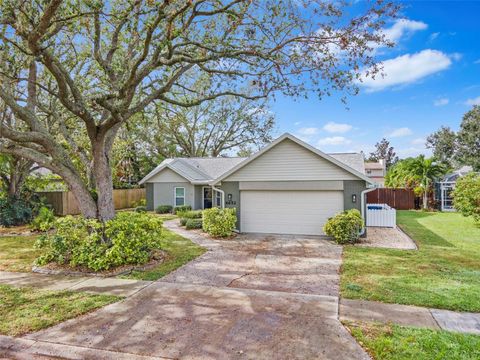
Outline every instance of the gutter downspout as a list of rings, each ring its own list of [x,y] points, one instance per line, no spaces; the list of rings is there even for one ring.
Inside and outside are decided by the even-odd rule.
[[[364,225],[359,234],[360,237],[364,235],[366,232],[366,228],[365,209],[365,194],[367,194],[367,193],[377,189],[377,185],[376,187],[374,184],[372,188],[367,188],[367,189],[362,191],[361,194],[361,215],[363,220],[364,218]]]

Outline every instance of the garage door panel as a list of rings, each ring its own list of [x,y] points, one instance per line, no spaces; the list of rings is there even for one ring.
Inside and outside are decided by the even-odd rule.
[[[323,234],[323,226],[327,219],[337,213],[343,210],[343,191],[241,191],[241,220],[243,232],[280,233],[287,234],[301,234],[316,235]]]

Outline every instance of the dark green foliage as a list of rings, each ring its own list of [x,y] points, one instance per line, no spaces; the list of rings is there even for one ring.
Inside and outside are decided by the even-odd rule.
[[[170,205],[159,205],[155,210],[155,212],[159,214],[163,214],[172,213],[173,209],[174,208]]]
[[[185,224],[187,230],[196,229],[202,229],[203,221],[204,220],[196,218],[194,219],[187,219],[186,224],[186,226]]]
[[[471,173],[457,180],[455,189],[453,193],[454,202],[454,206],[463,216],[471,216],[478,225],[480,225],[480,175],[473,173]]]
[[[147,212],[146,206],[138,206],[134,209],[135,211],[135,212],[139,213],[143,213]]]
[[[34,216],[36,206],[32,201],[19,198],[11,197],[6,197],[4,198],[0,198],[0,225],[6,226],[6,227],[22,225],[26,224],[30,222]]]
[[[180,225],[182,226],[186,226],[186,222],[190,219],[185,218],[181,217],[183,218],[180,218]]]
[[[94,271],[106,270],[119,266],[129,264],[145,264],[150,260],[155,252],[161,249],[162,221],[156,216],[144,213],[120,212],[115,218],[104,223],[94,219],[86,219],[82,217],[67,216],[56,221],[54,233],[39,237],[36,247],[46,251],[37,260],[37,264],[42,265],[52,262],[74,266],[82,266]]]

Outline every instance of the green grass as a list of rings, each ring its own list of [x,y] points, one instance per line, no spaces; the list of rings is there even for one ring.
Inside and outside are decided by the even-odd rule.
[[[206,250],[187,239],[173,232],[163,228],[163,244],[162,249],[167,252],[167,257],[165,261],[157,267],[149,270],[132,272],[132,273],[122,277],[127,278],[152,281],[158,279],[175,270],[190,261],[203,254]]]
[[[397,224],[414,239],[419,247],[418,251],[366,248],[350,246],[345,247],[341,281],[341,293],[344,298],[373,300],[390,303],[408,304],[461,311],[480,312],[480,230],[470,218],[466,218],[456,213],[431,213],[412,211],[397,211]]]
[[[62,291],[48,291],[29,288],[16,288],[4,285],[0,285],[0,334],[4,335],[15,336],[42,329],[117,301],[122,298],[109,295],[95,295],[82,292]]]
[[[480,336],[443,331],[405,327],[394,325],[386,325],[359,323],[346,323],[353,335],[357,340],[370,354],[375,360],[435,360],[472,360],[480,358]]]
[[[1,237],[0,235],[0,271],[7,271],[30,272],[34,261],[40,254],[42,250],[34,249],[33,246],[37,237],[35,236],[15,236]]]

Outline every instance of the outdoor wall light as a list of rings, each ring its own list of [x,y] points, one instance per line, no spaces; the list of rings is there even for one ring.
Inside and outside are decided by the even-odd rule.
[[[356,199],[357,200],[356,194],[352,194],[352,202],[355,203],[356,203]]]
[[[233,195],[231,194],[229,194],[227,195],[228,201],[231,201],[233,197]]]

